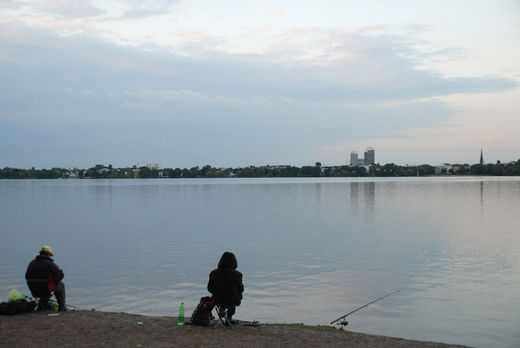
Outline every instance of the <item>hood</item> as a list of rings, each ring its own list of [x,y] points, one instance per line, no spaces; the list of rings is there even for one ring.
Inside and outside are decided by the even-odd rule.
[[[224,252],[218,264],[218,268],[227,268],[236,269],[237,267],[237,262],[236,258],[234,254],[230,252]]]

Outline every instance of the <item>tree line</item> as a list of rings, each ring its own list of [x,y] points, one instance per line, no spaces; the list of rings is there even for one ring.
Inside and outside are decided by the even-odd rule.
[[[416,166],[402,166],[391,163],[382,165],[378,164],[367,166],[324,166],[319,162],[312,166],[252,166],[237,168],[217,168],[207,165],[202,167],[182,168],[167,168],[161,169],[144,166],[140,167],[115,168],[111,165],[98,164],[88,169],[66,169],[62,168],[42,169],[23,169],[6,167],[0,170],[0,179],[29,179],[90,178],[217,178],[240,177],[244,178],[263,177],[393,177],[400,176],[404,177],[415,176],[448,175],[520,176],[520,160],[504,164],[499,161],[495,164],[453,165],[437,168],[427,164]]]

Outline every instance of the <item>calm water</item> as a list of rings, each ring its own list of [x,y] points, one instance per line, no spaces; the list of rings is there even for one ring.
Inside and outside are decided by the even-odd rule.
[[[209,272],[215,267],[223,250],[236,253],[246,288],[243,303],[237,310],[237,318],[267,322],[302,322],[308,324],[324,324],[372,300],[403,287],[409,287],[348,317],[350,330],[415,339],[467,344],[482,347],[520,347],[520,178],[400,178],[396,179],[288,179],[126,180],[0,180],[0,212],[1,234],[0,293],[6,295],[11,288],[27,291],[23,277],[27,264],[43,244],[52,245],[56,261],[64,270],[69,303],[83,308],[157,315],[175,315],[182,300],[189,315],[204,294]]]

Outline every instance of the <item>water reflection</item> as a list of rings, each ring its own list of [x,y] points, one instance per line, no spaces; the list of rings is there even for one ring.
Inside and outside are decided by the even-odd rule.
[[[0,181],[0,214],[4,236],[0,248],[4,261],[0,266],[0,292],[6,293],[13,287],[25,289],[23,275],[27,264],[41,244],[51,244],[56,252],[56,262],[65,269],[70,303],[81,307],[159,315],[174,315],[179,303],[184,300],[188,314],[206,292],[207,277],[225,249],[236,253],[246,288],[243,304],[236,314],[266,322],[280,321],[323,324],[371,300],[404,286],[410,286],[407,291],[378,302],[350,319],[350,329],[387,335],[481,346],[512,346],[519,341],[517,329],[520,323],[520,300],[516,294],[520,291],[520,180],[467,178],[431,179],[385,179],[369,180],[357,179],[183,180]]]
[[[364,184],[364,197],[365,203],[364,207],[365,211],[365,221],[368,226],[373,226],[374,228],[369,232],[375,232],[375,223],[374,224],[375,218],[375,182],[368,182]]]
[[[480,197],[481,209],[483,209],[484,197],[484,182],[482,179],[480,182]]]
[[[350,218],[355,219],[359,217],[363,217],[364,229],[368,232],[373,232],[375,231],[376,193],[376,182],[356,182],[358,181],[349,183],[350,191],[350,205],[347,209],[351,210]]]
[[[350,205],[353,211],[356,212],[359,210],[359,189],[360,183],[358,182],[351,182],[350,185]]]

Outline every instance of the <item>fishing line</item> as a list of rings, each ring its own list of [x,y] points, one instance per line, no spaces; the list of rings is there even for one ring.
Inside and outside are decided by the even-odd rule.
[[[382,299],[397,293],[407,288],[408,287],[405,287],[385,295],[374,300],[350,312],[330,322],[331,325],[341,320],[343,320],[343,321],[338,324],[344,326],[348,325],[348,322],[344,320],[349,315],[354,313]]]

